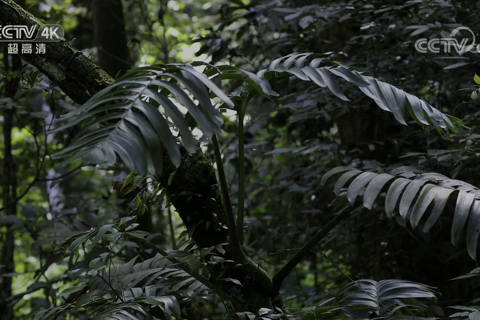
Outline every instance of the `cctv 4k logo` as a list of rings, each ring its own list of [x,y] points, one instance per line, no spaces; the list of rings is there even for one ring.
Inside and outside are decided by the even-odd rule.
[[[36,25],[29,26],[25,25],[12,25],[0,26],[0,42],[59,42],[64,36],[64,30],[62,26],[54,24],[40,26]]]

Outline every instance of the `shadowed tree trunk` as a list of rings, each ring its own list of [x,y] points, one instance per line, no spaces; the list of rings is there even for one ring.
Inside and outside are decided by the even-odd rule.
[[[17,206],[15,202],[17,195],[16,191],[17,187],[16,168],[15,162],[12,153],[12,130],[14,126],[14,110],[6,108],[3,112],[3,138],[4,142],[3,159],[3,169],[1,182],[2,190],[2,198],[3,202],[2,207],[9,205],[1,215],[12,216],[16,215]],[[0,238],[2,244],[0,260],[0,265],[4,266],[0,271],[0,275],[11,274],[15,273],[14,256],[14,232],[12,228],[13,222],[8,222],[7,218],[5,235]],[[20,70],[21,65],[21,59],[17,56],[8,56],[6,47],[4,47],[3,60],[4,70],[8,72]],[[7,276],[1,278],[0,291],[0,298],[4,299],[9,298],[12,294],[12,276]],[[5,79],[4,90],[4,96],[13,99],[17,91],[19,83],[19,78],[13,78],[10,80]],[[8,320],[13,319],[13,306],[4,306],[0,308],[0,319]]]
[[[94,43],[98,51],[98,56],[99,66],[108,73],[111,77],[116,78],[124,74],[131,66],[131,62],[129,48],[127,45],[127,40],[122,0],[92,0],[91,4],[92,16],[94,29]],[[140,229],[149,232],[160,232],[160,230],[153,230],[152,215],[152,211],[148,210],[140,217],[136,220],[140,225]],[[121,196],[118,192],[117,196],[123,203],[120,207],[125,215],[128,211],[128,206],[136,196],[135,191],[125,196]],[[123,186],[120,183],[119,187]]]
[[[6,216],[15,216],[17,209],[16,199],[17,197],[17,182],[15,161],[12,152],[12,132],[14,125],[14,109],[5,108],[3,112],[3,138],[4,142],[3,157],[3,170],[1,179],[3,207],[9,205],[2,214]],[[0,275],[11,274],[15,272],[14,256],[15,248],[15,235],[12,227],[13,223],[7,220],[5,235],[1,235],[0,241],[2,244],[0,255],[0,265],[4,266],[0,271]],[[10,72],[19,71],[22,65],[20,57],[13,55],[8,55],[7,47],[3,45],[3,66],[5,72]],[[19,87],[19,78],[12,78],[9,80],[5,78],[3,83],[5,97],[13,99]],[[1,278],[0,287],[0,299],[5,299],[12,296],[12,276],[7,276]],[[14,319],[13,305],[0,306],[0,319],[5,320]],[[19,5],[24,6],[24,1],[17,1]]]
[[[131,67],[131,63],[125,28],[125,21],[123,12],[123,8],[121,0],[92,0],[91,5],[94,29],[94,43],[98,51],[99,66],[111,76],[115,78],[125,73]]]

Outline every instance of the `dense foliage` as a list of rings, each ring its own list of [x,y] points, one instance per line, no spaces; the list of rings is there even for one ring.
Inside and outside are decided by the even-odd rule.
[[[480,4],[470,0],[392,1],[332,1],[238,0],[232,1],[72,0],[68,1],[0,0],[0,25],[60,23],[65,30],[65,40],[46,44],[46,54],[11,54],[5,41],[1,52],[0,123],[0,193],[0,319],[480,319],[480,270],[477,266],[480,221],[480,176],[477,172],[480,71],[475,50],[417,50],[417,39],[454,38],[474,43],[480,23],[476,17]]]

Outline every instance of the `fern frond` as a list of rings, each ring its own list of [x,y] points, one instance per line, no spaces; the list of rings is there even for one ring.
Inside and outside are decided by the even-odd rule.
[[[442,113],[427,102],[394,86],[373,77],[357,71],[338,62],[329,60],[324,55],[309,53],[294,53],[274,60],[267,69],[262,70],[253,75],[240,70],[247,75],[248,84],[256,91],[266,95],[279,95],[269,88],[267,79],[269,74],[293,76],[304,81],[310,81],[323,88],[327,88],[335,95],[345,101],[349,101],[335,78],[339,77],[356,86],[367,96],[372,99],[382,109],[393,114],[396,120],[405,126],[410,119],[415,120],[418,124],[426,128],[433,127],[442,135],[460,135],[459,127],[465,127],[461,120],[452,116]],[[229,72],[239,72],[230,67],[222,70],[222,78],[235,78],[232,74],[225,75]],[[322,63],[329,63],[325,66],[321,66]]]
[[[401,309],[407,309],[411,312],[415,307],[419,310],[425,310],[425,306],[421,305],[416,299],[421,298],[435,298],[434,288],[422,284],[404,280],[388,280],[376,281],[368,279],[363,279],[352,282],[345,287],[339,298],[339,303],[342,307],[344,314],[354,319],[368,319],[371,313],[375,313],[380,317],[387,319],[407,319],[401,313]],[[408,300],[408,303],[402,300]],[[414,319],[422,319],[418,317]]]
[[[426,306],[416,299],[424,299],[435,298],[435,288],[422,284],[414,282],[396,279],[376,281],[369,279],[360,279],[345,285],[335,297],[324,300],[317,307],[304,309],[307,313],[302,319],[307,320],[320,319],[325,320],[341,318],[341,313],[352,319],[380,319],[427,320],[427,318],[411,315],[422,314],[426,311]]]
[[[51,132],[59,132],[84,122],[78,139],[70,146],[54,155],[56,159],[63,158],[69,162],[81,159],[87,163],[112,165],[117,162],[117,154],[130,170],[136,169],[142,175],[149,173],[159,175],[162,171],[162,159],[163,147],[167,151],[173,165],[179,165],[181,157],[178,145],[169,127],[168,118],[172,120],[181,135],[182,142],[187,150],[192,153],[196,151],[196,144],[184,116],[175,103],[177,102],[186,108],[206,137],[211,137],[214,133],[218,133],[223,122],[220,114],[212,105],[209,90],[229,106],[233,107],[233,103],[206,75],[202,74],[189,65],[171,64],[170,65],[142,67],[127,73],[114,84],[92,96],[86,103],[76,110],[60,118],[59,122],[67,122]],[[159,109],[163,109],[165,116]]]
[[[363,206],[371,210],[374,201],[378,199],[382,192],[387,192],[383,200],[386,214],[390,219],[396,211],[404,219],[410,220],[412,227],[416,228],[426,213],[429,206],[433,204],[433,209],[423,225],[423,232],[428,232],[442,214],[449,198],[456,198],[456,205],[450,238],[455,246],[459,245],[461,233],[468,220],[466,240],[469,255],[476,260],[476,254],[477,244],[480,232],[480,190],[476,187],[463,181],[452,179],[437,173],[422,173],[418,170],[408,167],[402,167],[392,170],[388,173],[363,172],[357,169],[349,167],[339,167],[331,170],[322,176],[321,185],[334,175],[342,173],[335,184],[334,191],[338,195],[343,187],[347,187],[347,199],[353,205],[358,196],[363,192]]]

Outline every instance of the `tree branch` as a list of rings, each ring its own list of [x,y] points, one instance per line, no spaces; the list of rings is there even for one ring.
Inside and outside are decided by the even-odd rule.
[[[40,153],[41,149],[37,139],[37,132],[34,132],[33,137],[36,145],[37,151],[37,158],[36,173],[33,180],[32,181],[19,196],[15,196],[14,199],[4,206],[0,208],[0,212],[1,212],[13,206],[19,202],[28,192],[38,180],[44,163],[47,155],[47,131],[46,126],[44,126],[45,136],[44,147],[45,145],[45,152],[39,164],[38,161],[40,158]],[[13,169],[12,172],[14,172]]]
[[[46,54],[19,54],[24,60],[34,66],[51,80],[56,82],[61,89],[73,100],[77,103],[81,104],[87,101],[92,95],[113,83],[113,79],[103,70],[96,65],[87,57],[81,52],[70,46],[64,39],[59,42],[54,42],[46,43]],[[18,25],[37,26],[37,31],[42,25],[33,15],[26,11],[12,0],[0,0],[0,25]]]
[[[25,291],[9,297],[4,301],[0,301],[0,306],[5,305],[15,304],[18,300],[22,299],[25,295],[32,293],[41,289],[43,289],[48,288],[44,286],[38,287],[40,286],[31,286]],[[63,280],[59,277],[61,276],[57,276],[46,283],[48,285],[52,285]]]
[[[274,275],[273,280],[273,288],[274,292],[278,292],[280,288],[283,281],[288,275],[296,266],[326,235],[336,226],[352,212],[347,210],[350,207],[346,207],[340,211],[338,215],[325,225],[311,240],[306,243],[294,257],[289,261]]]
[[[75,168],[69,171],[62,175],[56,177],[48,178],[38,178],[37,181],[53,181],[62,179],[66,177],[80,169],[83,165],[80,165]]]

